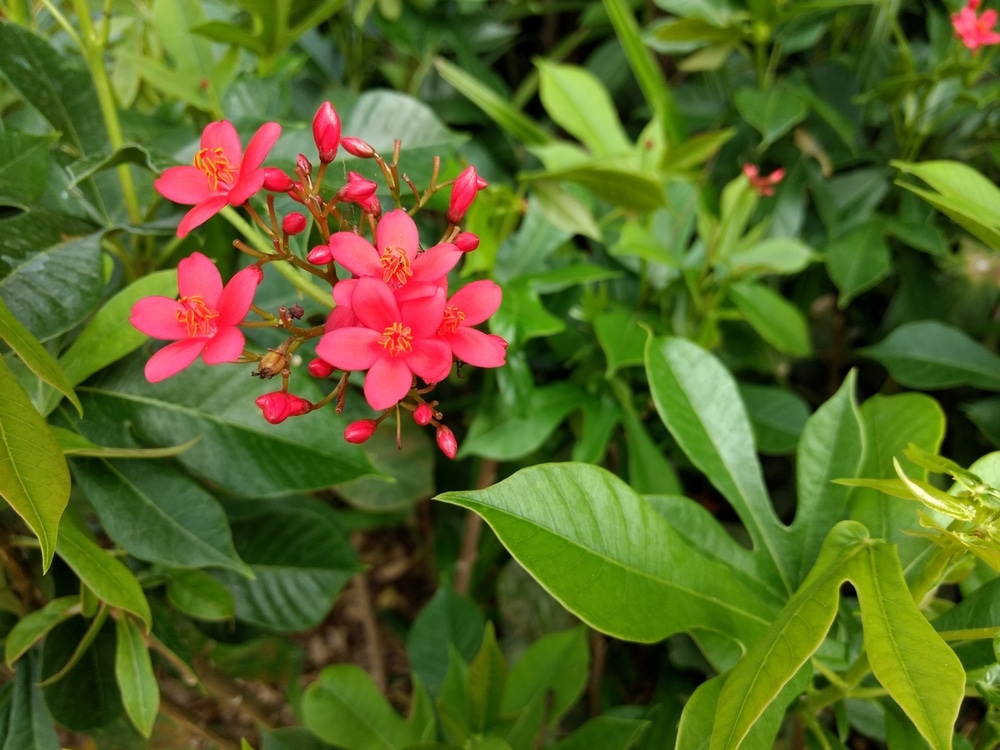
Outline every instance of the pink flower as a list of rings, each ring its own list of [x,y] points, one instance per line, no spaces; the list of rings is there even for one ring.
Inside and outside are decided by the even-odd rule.
[[[440,283],[461,258],[462,253],[453,243],[442,243],[420,253],[417,227],[410,216],[403,209],[396,209],[383,216],[377,225],[374,245],[353,232],[338,232],[329,237],[330,256],[358,277],[377,277],[396,292],[410,286],[401,298],[412,296],[416,285]],[[311,262],[318,248],[309,255]]]
[[[497,311],[502,299],[502,290],[493,281],[483,280],[470,283],[454,294],[446,303],[442,320],[437,333],[438,337],[447,343],[458,360],[479,367],[498,367],[504,365],[507,342],[498,336],[487,334],[470,327],[483,322]]]
[[[975,12],[979,4],[979,0],[968,0],[966,7],[951,16],[956,37],[961,39],[963,44],[970,50],[975,50],[980,46],[996,44],[1000,41],[1000,34],[993,30],[996,25],[998,16],[997,11],[992,9],[985,11],[979,17]]]
[[[472,165],[461,172],[454,182],[452,189],[447,216],[449,223],[458,225],[472,204],[478,191],[487,187],[487,182],[478,176],[477,171]]]
[[[428,383],[436,383],[446,378],[452,366],[452,353],[450,347],[436,336],[443,315],[445,299],[443,290],[436,289],[432,295],[398,302],[389,287],[379,279],[367,277],[359,279],[353,292],[351,305],[360,325],[337,328],[324,334],[317,345],[317,354],[336,368],[346,371],[367,371],[364,384],[364,394],[370,406],[376,410],[388,409],[404,397],[412,386],[414,374]]]
[[[752,188],[759,196],[766,197],[773,196],[775,187],[783,178],[785,174],[785,170],[781,168],[774,170],[770,175],[766,176],[761,175],[757,166],[752,164],[745,164],[743,167],[743,172],[748,179]]]
[[[154,186],[163,196],[177,203],[194,206],[183,218],[177,230],[178,236],[183,237],[228,205],[240,206],[263,187],[265,179],[265,170],[259,167],[281,133],[281,126],[273,122],[265,123],[252,137],[245,153],[234,126],[229,122],[224,120],[210,123],[203,131],[200,149],[193,159],[193,166],[180,166],[169,168],[155,181]]]
[[[246,316],[263,273],[258,266],[251,266],[240,271],[223,287],[221,276],[214,264],[204,255],[196,252],[178,264],[179,299],[157,296],[140,299],[132,308],[130,322],[138,331],[155,338],[175,341],[156,352],[145,365],[145,376],[151,382],[158,382],[177,373],[195,361],[200,354],[206,364],[213,365],[237,360],[243,352],[245,337],[237,326]]]
[[[378,426],[378,421],[371,419],[363,419],[351,423],[345,428],[344,435],[345,442],[356,444],[361,444],[367,441],[375,432]]]
[[[438,425],[436,432],[436,441],[439,448],[449,459],[453,459],[457,456],[458,446],[457,441],[452,431],[445,425]]]
[[[261,395],[255,400],[255,404],[262,410],[262,415],[266,421],[272,424],[278,424],[293,416],[298,416],[309,412],[313,407],[309,401],[295,395],[279,391]]]
[[[339,146],[341,131],[341,123],[338,113],[329,101],[321,104],[313,119],[312,128],[315,141],[321,162],[328,163],[333,161]]]

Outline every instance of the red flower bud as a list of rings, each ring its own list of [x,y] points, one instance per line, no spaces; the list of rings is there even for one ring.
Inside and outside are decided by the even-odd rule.
[[[324,265],[333,261],[332,252],[332,248],[327,244],[312,248],[307,255],[307,260],[316,265]]]
[[[307,222],[306,218],[303,214],[296,212],[292,212],[285,216],[282,221],[282,230],[289,235],[295,235],[301,233],[306,227]]]
[[[361,205],[370,200],[377,190],[378,184],[353,171],[348,173],[348,182],[340,189],[336,195],[335,200],[342,202],[351,202]]]
[[[457,454],[458,448],[457,440],[451,430],[446,425],[438,425],[436,433],[436,441],[439,448],[449,459],[454,459]]]
[[[339,116],[331,103],[327,101],[320,106],[314,117],[312,125],[314,139],[318,149],[320,161],[328,164],[334,160],[339,145],[341,132],[341,122]]]
[[[350,154],[358,158],[366,159],[374,157],[376,153],[373,147],[366,142],[356,137],[345,137],[340,139],[340,145]]]
[[[306,175],[310,175],[312,171],[312,166],[307,157],[303,154],[298,154],[296,161],[296,173],[303,176]]]
[[[264,419],[272,424],[279,424],[289,417],[305,414],[312,409],[312,404],[308,401],[292,394],[280,391],[261,395],[255,401],[256,405],[261,408]]]
[[[413,413],[413,418],[416,424],[423,426],[427,426],[431,421],[434,415],[433,409],[425,403],[422,403],[417,406]]]
[[[447,217],[451,224],[459,224],[467,211],[472,204],[478,191],[486,187],[487,183],[478,177],[476,170],[473,166],[469,166],[458,175],[453,184]]]
[[[294,184],[290,177],[282,170],[274,167],[268,167],[264,169],[264,181],[263,185],[264,189],[273,192],[286,192],[292,188]]]
[[[378,424],[374,419],[365,419],[353,422],[346,427],[344,433],[344,437],[345,441],[355,444],[360,444],[365,442],[373,435],[377,428]]]
[[[324,360],[320,358],[315,358],[308,363],[307,368],[309,372],[313,377],[320,378],[326,378],[333,372],[334,367]]]
[[[470,232],[462,232],[454,238],[453,243],[463,252],[470,252],[478,248],[480,242],[478,236]]]

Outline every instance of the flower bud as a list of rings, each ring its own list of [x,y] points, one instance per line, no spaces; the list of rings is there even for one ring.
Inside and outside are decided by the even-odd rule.
[[[306,217],[301,213],[297,212],[293,212],[286,215],[282,221],[282,230],[289,235],[295,235],[300,233],[306,228],[307,222]]]
[[[333,372],[334,367],[324,360],[320,358],[315,358],[308,363],[307,368],[309,372],[313,377],[320,378],[326,378]]]
[[[328,244],[324,244],[311,249],[307,255],[307,260],[311,263],[317,265],[323,265],[332,262],[333,258],[332,253],[332,249]]]
[[[311,163],[304,154],[298,154],[296,161],[296,173],[303,176],[307,175],[311,175],[312,169]]]
[[[373,147],[366,142],[356,137],[345,137],[340,139],[340,145],[350,154],[358,158],[366,159],[374,157],[376,153]]]
[[[356,203],[360,205],[372,198],[377,190],[377,183],[366,178],[356,172],[348,172],[348,182],[338,192],[334,199],[339,202],[349,202]]]
[[[264,419],[272,424],[279,424],[289,417],[304,414],[312,409],[312,405],[309,401],[288,393],[279,391],[261,395],[255,401],[256,405],[261,408]]]
[[[344,433],[344,437],[345,441],[355,444],[360,444],[365,442],[373,435],[377,428],[378,424],[374,419],[365,419],[353,422],[346,427]]]
[[[476,170],[472,165],[461,172],[454,182],[452,189],[447,217],[451,224],[459,224],[472,203],[478,191],[486,187],[487,183],[478,177]]]
[[[433,410],[427,403],[420,403],[413,412],[413,418],[416,424],[420,426],[427,426],[433,418],[434,414]]]
[[[264,169],[264,181],[263,185],[264,189],[273,192],[286,192],[292,188],[294,184],[290,177],[282,170],[274,167],[268,167]]]
[[[470,252],[478,248],[480,240],[479,240],[478,236],[471,232],[461,232],[454,238],[453,243],[463,252]]]
[[[339,144],[341,132],[341,122],[339,116],[331,103],[327,101],[320,106],[313,119],[312,126],[314,138],[319,154],[320,161],[325,164],[334,161]]]
[[[438,425],[436,433],[436,441],[439,448],[449,459],[454,459],[457,454],[458,448],[457,440],[451,430],[445,425]]]

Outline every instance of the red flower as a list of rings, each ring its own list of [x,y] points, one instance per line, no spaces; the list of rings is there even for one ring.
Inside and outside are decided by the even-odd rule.
[[[773,196],[775,187],[783,178],[785,174],[785,170],[781,168],[774,170],[770,175],[766,176],[761,175],[757,166],[752,164],[744,164],[743,171],[750,182],[751,187],[759,196],[766,197]]]
[[[364,384],[365,398],[373,409],[382,410],[392,407],[405,396],[412,386],[414,374],[428,383],[436,383],[446,378],[452,366],[452,353],[450,347],[436,336],[442,318],[445,302],[444,292],[438,288],[429,296],[398,302],[390,289],[378,279],[367,277],[358,280],[352,295],[351,307],[360,325],[337,328],[324,334],[317,345],[317,354],[336,368],[346,371],[367,371]]]
[[[205,363],[211,365],[234,361],[241,356],[245,342],[244,336],[237,326],[246,316],[263,273],[259,267],[251,266],[240,271],[223,287],[221,276],[214,264],[205,255],[196,252],[178,264],[179,299],[157,296],[140,299],[132,308],[129,322],[139,331],[155,338],[175,341],[154,354],[145,367],[146,378],[151,382],[157,382],[175,374],[195,361],[200,354]]]
[[[355,444],[361,444],[367,441],[375,432],[379,423],[372,419],[363,419],[351,423],[345,428],[344,435],[344,441]]]
[[[315,141],[321,162],[328,163],[333,161],[339,146],[341,131],[341,123],[338,113],[329,101],[321,104],[313,119],[312,128]]]
[[[955,34],[969,50],[975,50],[980,46],[996,44],[1000,41],[1000,34],[993,30],[996,25],[998,16],[997,11],[992,9],[985,11],[979,17],[975,12],[979,4],[979,0],[968,0],[966,7],[951,16]]]
[[[502,290],[493,281],[483,280],[470,283],[454,294],[446,303],[442,321],[437,333],[438,337],[447,343],[458,360],[479,367],[498,367],[504,365],[507,342],[498,336],[487,334],[470,327],[486,321],[499,307],[502,299]]]
[[[313,405],[305,399],[289,393],[279,391],[261,395],[255,400],[255,404],[262,410],[262,415],[266,421],[272,424],[279,424],[291,416],[297,416],[310,412]]]
[[[281,126],[273,122],[265,123],[252,137],[245,153],[234,126],[229,122],[224,120],[210,123],[202,133],[200,149],[193,159],[193,166],[181,166],[169,168],[155,181],[154,186],[163,196],[177,203],[194,206],[183,218],[177,230],[178,236],[183,237],[213,216],[227,205],[240,206],[263,187],[266,171],[259,167],[281,133]]]
[[[487,187],[487,182],[478,176],[477,171],[472,165],[461,172],[454,182],[452,189],[447,216],[449,223],[458,225],[472,204],[478,191]]]
[[[445,425],[438,425],[436,432],[436,441],[439,448],[449,459],[453,459],[457,456],[458,446],[457,441],[452,431]]]

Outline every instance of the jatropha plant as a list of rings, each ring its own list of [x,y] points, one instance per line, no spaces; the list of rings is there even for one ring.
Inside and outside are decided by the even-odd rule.
[[[146,379],[156,383],[177,373],[201,357],[206,364],[256,363],[259,378],[281,377],[281,388],[255,400],[266,421],[276,424],[332,404],[343,411],[351,372],[365,372],[363,391],[367,403],[381,415],[349,423],[343,436],[349,443],[365,443],[384,419],[394,414],[407,409],[419,426],[434,426],[438,447],[451,459],[457,454],[457,440],[428,394],[450,374],[455,363],[491,368],[504,365],[507,341],[475,329],[501,306],[501,288],[490,280],[473,281],[449,296],[448,274],[466,253],[478,248],[478,236],[459,228],[478,191],[488,186],[471,165],[450,181],[438,182],[441,161],[436,156],[429,186],[422,192],[399,170],[400,142],[396,141],[391,163],[360,138],[342,137],[340,119],[334,107],[325,101],[312,121],[320,165],[316,171],[305,155],[298,155],[293,178],[283,170],[261,165],[282,132],[278,123],[264,123],[244,149],[233,125],[227,121],[211,122],[204,130],[193,164],[168,168],[155,183],[156,190],[174,202],[193,206],[182,219],[176,233],[183,237],[228,206],[243,207],[274,248],[268,253],[239,240],[233,244],[256,260],[225,283],[211,259],[197,252],[178,263],[178,298],[154,296],[139,300],[132,309],[130,324],[151,337],[172,341],[152,355],[145,368]],[[303,327],[301,306],[280,307],[276,315],[253,304],[254,294],[270,263],[288,263],[331,285],[335,307],[323,326]],[[332,173],[328,168],[341,148],[355,157],[376,162],[395,207],[384,214],[377,183],[351,171],[345,183],[326,198],[323,189]],[[292,356],[304,343],[317,338],[317,356],[306,366],[311,377],[327,379],[341,373],[329,393],[315,403],[289,392]],[[437,191],[451,186],[446,228],[438,243],[424,250],[413,217]],[[293,252],[289,240],[309,227],[305,213],[296,210],[279,217],[275,198],[283,193],[303,207],[322,241],[302,258]],[[288,335],[280,345],[262,354],[247,350],[243,328],[279,328]],[[412,207],[403,209],[403,183],[412,191]],[[262,215],[251,200],[263,194],[267,212]]]

